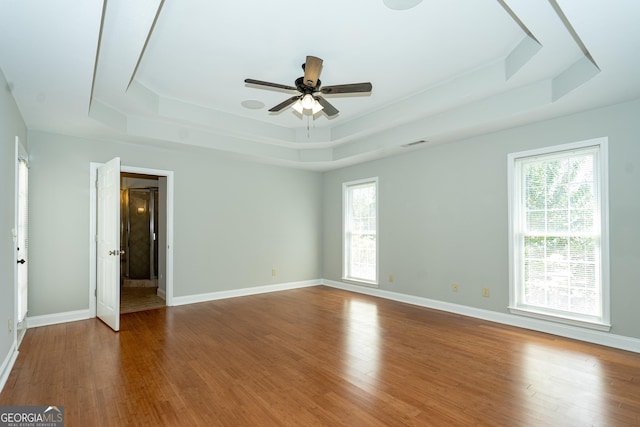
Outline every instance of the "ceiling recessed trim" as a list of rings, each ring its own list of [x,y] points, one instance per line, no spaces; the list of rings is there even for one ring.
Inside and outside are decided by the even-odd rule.
[[[573,26],[567,17],[564,13],[559,5],[556,0],[549,0],[549,2],[556,13],[571,36],[585,57],[600,71],[600,68],[593,58],[591,54],[582,40],[575,30]]]
[[[497,0],[498,2],[503,8],[510,16],[513,20],[525,33],[527,35],[540,45],[540,43],[538,40],[524,23],[512,9],[508,6],[504,0]]]
[[[143,46],[141,50],[137,61],[130,78],[127,88],[128,89],[135,77],[151,37],[164,4],[164,0],[160,0],[155,16],[151,25]]]
[[[102,38],[103,33],[105,16],[107,1],[103,0],[103,3],[100,18],[100,24],[98,32],[98,39],[97,43],[92,76],[91,86],[89,96],[89,106],[88,110],[90,111],[94,93],[96,81],[96,77],[98,66],[98,60],[100,53],[100,49]]]

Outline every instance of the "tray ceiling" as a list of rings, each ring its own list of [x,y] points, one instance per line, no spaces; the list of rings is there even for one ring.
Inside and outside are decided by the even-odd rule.
[[[29,128],[78,136],[126,140],[138,143],[197,147],[238,153],[273,163],[320,170],[330,169],[387,155],[640,97],[640,33],[637,29],[640,5],[637,1],[555,0],[540,2],[505,0],[454,0],[408,1],[417,5],[404,11],[386,7],[403,1],[328,0],[321,3],[301,0],[231,2],[140,0],[72,1],[0,0],[0,68]],[[299,115],[290,108],[271,114],[268,109],[296,93],[244,84],[245,77],[290,85],[303,74],[301,66],[308,54],[325,60],[320,78],[325,85],[370,81],[373,92],[356,96],[327,95],[327,99],[341,111],[336,117]]]

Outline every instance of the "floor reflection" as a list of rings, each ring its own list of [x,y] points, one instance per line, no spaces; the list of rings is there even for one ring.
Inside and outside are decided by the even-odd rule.
[[[346,324],[345,331],[345,355],[344,364],[345,372],[361,387],[368,390],[374,387],[377,377],[380,364],[380,330],[377,305],[371,302],[359,300],[349,300],[345,305]]]
[[[607,419],[606,394],[606,380],[603,376],[600,358],[583,352],[560,349],[539,343],[533,342],[525,342],[522,348],[521,369],[522,381],[527,385],[522,394],[522,401],[529,411],[523,412],[533,414],[547,413],[551,410],[557,414],[557,419],[569,420],[577,425],[596,425],[601,423],[603,419]]]

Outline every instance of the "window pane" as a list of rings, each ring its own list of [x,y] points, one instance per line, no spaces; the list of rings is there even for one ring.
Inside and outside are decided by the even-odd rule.
[[[552,210],[548,211],[547,216],[547,232],[565,232],[569,230],[569,225],[568,221],[569,217],[569,212],[565,209],[561,210]]]
[[[571,253],[571,261],[586,261],[591,263],[595,262],[596,257],[596,253],[595,240],[590,237],[570,237]]]
[[[593,210],[578,209],[570,210],[571,222],[571,231],[576,232],[592,232],[594,225],[594,214]]]
[[[593,193],[593,183],[591,182],[588,183],[584,182],[578,182],[570,186],[570,204],[573,209],[593,209]]]
[[[531,211],[526,213],[526,228],[527,232],[546,232],[546,215],[544,211]]]
[[[352,235],[350,251],[351,257],[351,276],[354,278],[358,278],[371,281],[375,281],[376,277],[376,245],[375,236],[371,235]]]
[[[567,192],[568,178],[568,170],[569,162],[565,159],[547,162],[545,164],[546,206],[550,209],[566,209],[568,206],[568,196]]]
[[[546,196],[545,189],[545,182],[544,167],[540,164],[528,164],[525,168],[525,181],[526,209],[544,210],[545,206],[545,200]]]

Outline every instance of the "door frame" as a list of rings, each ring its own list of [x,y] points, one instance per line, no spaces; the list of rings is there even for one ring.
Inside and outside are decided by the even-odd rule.
[[[166,291],[165,300],[167,306],[173,306],[173,274],[174,268],[173,245],[173,237],[174,231],[173,227],[174,205],[174,175],[173,171],[155,169],[121,165],[121,172],[160,176],[166,178],[166,228],[165,232],[166,238],[166,262],[165,267]],[[96,317],[96,272],[97,274],[96,245],[97,193],[96,188],[97,168],[105,163],[90,162],[90,221],[89,244],[90,263],[89,270],[89,312],[91,317]]]

